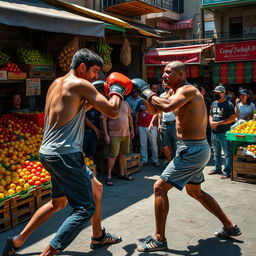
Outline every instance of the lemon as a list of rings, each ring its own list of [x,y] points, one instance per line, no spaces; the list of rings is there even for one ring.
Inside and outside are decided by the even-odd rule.
[[[13,189],[9,189],[8,192],[9,195],[11,195],[15,194],[15,190]]]
[[[4,198],[6,196],[2,193],[0,193],[0,199]]]

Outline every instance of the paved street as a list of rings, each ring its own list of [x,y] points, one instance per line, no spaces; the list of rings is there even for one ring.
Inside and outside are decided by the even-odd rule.
[[[151,253],[150,256],[165,255],[188,256],[192,255],[203,256],[236,256],[240,255],[249,256],[256,256],[256,237],[255,233],[256,229],[256,185],[226,180],[221,180],[219,175],[209,176],[205,173],[213,167],[209,165],[204,169],[206,182],[202,185],[203,189],[215,197],[220,204],[235,223],[239,225],[243,233],[238,239],[220,240],[214,237],[214,232],[218,230],[222,227],[221,223],[197,202],[188,196],[185,191],[180,192],[174,188],[169,194],[170,204],[170,211],[168,217],[166,229],[169,249],[164,252],[159,252]],[[154,214],[152,188],[160,169],[150,166],[144,166],[139,173],[134,175],[135,180],[132,182],[114,179],[114,187],[104,187],[103,210],[103,225],[107,231],[122,235],[123,242],[117,245],[101,248],[94,251],[90,250],[89,245],[91,233],[91,226],[84,230],[66,250],[58,255],[84,256],[85,255],[116,256],[149,255],[145,253],[138,253],[136,250],[136,244],[154,231]],[[69,214],[70,209],[66,208],[52,218],[32,235],[17,255],[38,255],[48,243],[63,220]],[[4,239],[11,234],[15,234],[21,230],[24,224],[6,232],[0,234],[0,253],[3,249]]]

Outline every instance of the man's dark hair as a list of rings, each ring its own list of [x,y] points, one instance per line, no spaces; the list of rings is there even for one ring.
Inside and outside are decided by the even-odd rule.
[[[100,56],[88,49],[84,48],[83,48],[79,50],[78,50],[73,57],[72,60],[70,67],[70,69],[75,69],[82,63],[83,63],[87,66],[86,67],[88,71],[90,67],[96,65],[100,67],[104,66],[103,65],[103,61]]]

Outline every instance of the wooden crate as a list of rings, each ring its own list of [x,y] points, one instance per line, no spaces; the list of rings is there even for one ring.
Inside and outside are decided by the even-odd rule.
[[[7,199],[0,203],[0,233],[5,231],[11,228],[12,226],[11,222],[10,205],[10,199]]]
[[[48,79],[50,80],[55,78],[55,72],[53,71],[30,71],[32,72],[28,72],[28,77],[31,78],[35,78]]]
[[[51,200],[51,185],[50,183],[46,185],[43,185],[39,187],[35,190],[35,194],[36,208],[37,209],[39,208]]]
[[[11,215],[12,225],[13,227],[31,218],[34,213],[36,208],[35,205],[35,190],[30,190],[28,193],[20,195],[18,195],[10,199],[11,211]]]
[[[233,154],[233,163],[232,180],[245,182],[256,183],[256,159],[252,157],[248,156],[243,156],[235,154],[234,156]]]
[[[140,161],[140,154],[138,153],[129,153],[131,154],[127,154],[126,157],[127,174],[130,175],[134,173],[139,172],[140,168],[141,168]],[[119,170],[120,170],[118,162],[118,158],[114,167],[112,173],[115,174],[119,175]]]

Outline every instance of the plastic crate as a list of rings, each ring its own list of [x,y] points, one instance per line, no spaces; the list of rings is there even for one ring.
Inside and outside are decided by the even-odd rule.
[[[226,139],[232,141],[250,142],[256,142],[256,134],[251,134],[239,133],[235,133],[227,132],[226,135]]]

